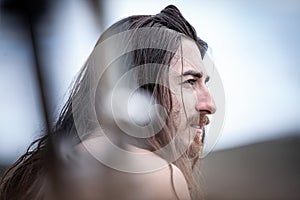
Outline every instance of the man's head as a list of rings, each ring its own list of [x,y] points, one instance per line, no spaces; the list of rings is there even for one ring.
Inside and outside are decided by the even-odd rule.
[[[91,83],[96,85],[96,100],[95,105],[97,113],[97,119],[103,129],[107,130],[106,126],[118,127],[125,135],[134,136],[132,141],[137,145],[155,151],[167,145],[178,135],[176,144],[183,144],[186,150],[195,136],[201,139],[203,126],[202,121],[207,119],[206,115],[215,113],[214,103],[205,85],[209,78],[208,73],[202,61],[208,45],[197,36],[195,30],[183,17],[175,6],[168,6],[157,15],[149,16],[134,16],[126,18],[113,25],[103,33],[98,42],[92,55],[87,62],[85,83]],[[136,102],[138,95],[142,96],[144,103]],[[84,117],[80,122],[86,127]],[[85,86],[84,88],[94,88],[94,86]],[[82,97],[78,101],[82,105]],[[127,110],[132,107],[135,111]],[[111,60],[106,58],[111,56]],[[154,110],[148,110],[154,107]]]

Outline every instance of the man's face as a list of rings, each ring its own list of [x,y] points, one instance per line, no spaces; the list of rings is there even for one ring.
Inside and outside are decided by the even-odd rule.
[[[188,145],[195,141],[200,143],[203,135],[203,128],[208,122],[207,115],[215,113],[216,109],[214,101],[207,87],[207,83],[209,80],[209,76],[202,60],[200,52],[195,43],[191,40],[183,38],[182,43],[171,62],[170,69],[169,80],[172,97],[173,106],[171,114],[174,121],[175,128],[181,139],[184,143],[184,145]]]

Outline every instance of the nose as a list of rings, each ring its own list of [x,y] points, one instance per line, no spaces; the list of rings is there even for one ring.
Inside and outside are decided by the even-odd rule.
[[[216,106],[213,98],[210,93],[210,92],[206,86],[203,86],[197,90],[197,97],[196,110],[201,113],[210,114],[214,114],[216,111]]]

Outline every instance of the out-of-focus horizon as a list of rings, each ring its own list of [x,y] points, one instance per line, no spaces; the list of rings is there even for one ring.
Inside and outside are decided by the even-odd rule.
[[[142,1],[126,0],[122,1],[112,0],[101,1],[100,7],[96,9],[101,11],[101,15],[95,15],[95,8],[90,1],[79,1],[62,0],[53,2],[49,13],[41,22],[38,27],[37,33],[39,37],[40,47],[43,51],[42,62],[45,69],[52,99],[53,119],[57,115],[67,97],[67,91],[71,82],[78,71],[83,65],[102,31],[118,20],[130,15],[143,14],[156,14],[166,6],[170,4],[176,5],[181,11],[183,15],[195,28],[201,38],[207,42],[212,49],[218,70],[222,78],[226,96],[226,118],[221,136],[216,146],[216,150],[231,148],[276,138],[286,137],[290,134],[300,135],[300,111],[297,107],[300,97],[298,93],[300,87],[299,70],[300,58],[297,54],[300,50],[300,28],[297,23],[300,18],[300,2],[291,0],[240,1],[236,0],[224,1]],[[34,138],[43,133],[42,115],[39,99],[36,94],[37,90],[36,82],[32,71],[33,57],[28,34],[23,28],[19,19],[0,10],[0,111],[0,163],[8,164],[14,161],[23,153]]]

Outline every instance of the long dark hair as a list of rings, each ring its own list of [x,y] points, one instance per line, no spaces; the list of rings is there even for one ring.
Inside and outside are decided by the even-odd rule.
[[[47,182],[45,178],[48,169],[45,165],[45,157],[50,135],[45,135],[32,143],[24,155],[23,155],[8,169],[2,178],[1,183],[0,200],[17,199],[43,199],[45,194],[44,191],[47,186]],[[79,137],[78,128],[75,124],[75,112],[82,114],[81,120],[86,132],[91,132],[96,129],[99,122],[89,118],[91,111],[94,107],[88,94],[91,87],[93,87],[93,79],[96,79],[95,72],[88,59],[87,63],[83,66],[76,79],[71,90],[70,95],[62,110],[56,123],[51,131],[51,136],[54,142],[59,142],[66,139],[73,145],[80,143],[82,138]],[[119,21],[107,29],[101,36],[95,47],[111,36],[129,30],[135,30],[147,27],[163,28],[167,30],[175,31],[179,35],[171,36],[166,36],[166,45],[171,45],[171,49],[178,49],[180,45],[180,37],[183,36],[193,40],[199,48],[202,58],[207,51],[207,44],[198,37],[195,30],[186,20],[175,6],[171,5],[165,8],[158,15],[145,15],[131,16]],[[122,71],[127,72],[131,67],[150,63],[156,63],[168,65],[175,54],[162,49],[138,49],[124,55],[119,60],[120,63],[126,60],[127,64]],[[188,183],[191,195],[194,199],[199,196],[199,185],[197,176],[200,174],[195,173],[198,169],[193,170],[191,164],[187,163],[188,155],[184,155],[179,159],[173,162],[183,173]],[[172,104],[170,91],[165,87],[159,84],[145,84],[140,88],[156,98],[156,101],[164,106],[169,114],[172,110]],[[170,130],[172,119],[170,119],[165,128],[158,134],[147,140],[147,146],[153,150],[161,148],[169,142],[174,135]],[[140,80],[144,81],[150,77],[154,77],[158,79],[163,79],[163,75],[168,73],[168,68],[164,71],[158,68],[146,68],[138,72],[137,77],[137,82]],[[137,39],[136,42],[146,42]],[[97,113],[101,116],[101,110]],[[128,61],[129,56],[131,61]]]

